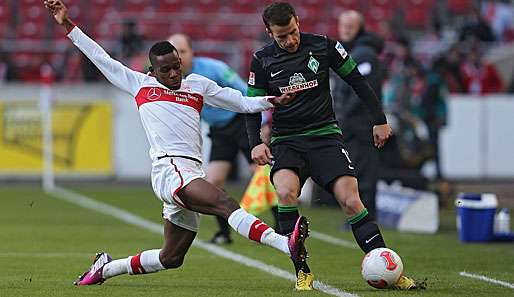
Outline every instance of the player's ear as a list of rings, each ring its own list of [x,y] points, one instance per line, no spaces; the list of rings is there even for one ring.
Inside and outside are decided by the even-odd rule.
[[[266,33],[267,33],[269,37],[273,39],[273,35],[270,29],[268,28],[266,28]]]

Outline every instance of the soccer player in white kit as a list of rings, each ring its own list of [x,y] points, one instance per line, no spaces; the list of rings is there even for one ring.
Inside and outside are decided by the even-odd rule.
[[[201,165],[201,152],[200,111],[204,103],[242,113],[255,113],[280,105],[286,104],[293,100],[294,94],[285,94],[279,97],[245,97],[237,90],[219,87],[216,83],[200,75],[191,74],[183,80],[181,62],[177,50],[167,41],[155,43],[150,50],[149,56],[152,67],[149,75],[131,70],[112,58],[94,41],[82,32],[68,17],[67,9],[61,0],[48,0],[43,3],[53,15],[57,23],[67,29],[67,35],[76,46],[93,62],[112,84],[134,96],[139,110],[141,120],[151,146],[150,153],[153,162],[151,175],[153,189],[158,198],[163,201],[164,243],[162,249],[148,250],[127,258],[114,260],[105,252],[98,253],[92,266],[74,284],[79,285],[102,284],[106,279],[123,274],[145,274],[181,266],[185,256],[197,233],[199,224],[199,213],[217,215],[227,219],[231,227],[246,238],[271,246],[289,255],[292,260],[304,259],[307,253],[304,246],[304,241],[308,235],[308,223],[305,217],[299,217],[295,230],[290,237],[279,235],[263,222],[239,207],[238,203],[228,197],[220,190],[203,179],[205,175]]]

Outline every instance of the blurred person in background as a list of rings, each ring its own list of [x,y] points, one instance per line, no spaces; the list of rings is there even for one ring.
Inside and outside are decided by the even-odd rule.
[[[448,48],[451,44],[452,38],[451,34],[445,34],[441,21],[437,17],[433,17],[430,26],[416,42],[415,42],[413,51],[415,52],[417,57],[426,69],[430,68],[433,60],[448,50]]]
[[[503,92],[503,83],[495,67],[483,59],[482,52],[479,46],[476,45],[471,47],[466,59],[461,66],[461,74],[465,92],[471,94],[476,95]]]
[[[237,159],[238,154],[240,151],[254,170],[254,164],[251,158],[251,152],[245,127],[244,115],[227,110],[213,107],[207,105],[203,107],[200,118],[209,124],[209,136],[212,142],[207,172],[207,180],[223,191],[225,188],[225,184],[234,163]],[[180,55],[182,61],[185,76],[191,73],[199,74],[212,80],[222,87],[230,87],[238,90],[245,94],[247,90],[246,82],[242,80],[238,74],[226,64],[222,61],[206,57],[202,57],[194,56],[191,39],[183,34],[174,34],[167,39],[176,47]],[[226,219],[216,216],[219,229],[214,235],[210,242],[217,244],[228,244],[233,243],[230,234],[230,227]],[[277,208],[272,208],[274,213],[278,211]]]
[[[514,11],[512,5],[511,0],[499,0],[495,1],[481,1],[481,10],[484,17],[490,25],[494,33],[497,40],[502,41],[509,41],[509,37],[508,34],[511,34],[514,27]]]
[[[145,39],[144,35],[140,31],[138,24],[135,19],[125,19],[123,22],[122,31],[119,37],[118,42],[118,47],[114,52],[120,57],[118,58],[131,68],[143,72],[147,72],[149,64],[147,54],[143,51],[143,47]]]
[[[349,85],[342,80],[335,78],[333,80],[332,95],[334,103],[334,111],[340,127],[343,132],[343,139],[355,164],[358,181],[359,194],[370,216],[376,220],[376,210],[375,201],[379,162],[378,150],[373,144],[373,123],[366,106]],[[366,31],[363,16],[357,11],[349,10],[343,12],[339,17],[339,36],[341,43],[354,59],[360,72],[367,80],[380,100],[382,97],[383,68],[379,60],[379,56],[384,46],[383,40],[375,34]]]
[[[15,66],[11,59],[9,54],[7,52],[0,50],[0,84],[7,82],[11,82],[17,79],[17,72],[15,68]]]
[[[465,91],[464,84],[461,73],[461,65],[463,62],[463,55],[460,48],[460,44],[456,43],[450,47],[442,59],[439,63],[443,63],[442,68],[442,75],[448,89],[452,93],[464,93]]]
[[[143,49],[144,38],[142,34],[140,34],[136,21],[131,19],[124,20],[121,34],[119,38],[119,43],[120,49],[121,59],[127,61],[140,53]]]
[[[380,154],[381,163],[384,168],[380,174],[380,178],[388,182],[399,180],[404,186],[423,190],[428,188],[428,181],[421,173],[421,168],[426,161],[433,157],[433,150],[428,140],[428,128],[421,118],[414,113],[413,107],[421,104],[423,96],[426,90],[426,82],[424,72],[421,65],[412,55],[408,54],[410,50],[407,42],[402,42],[397,46],[398,54],[397,63],[383,89],[383,99],[384,109],[388,114],[388,118],[396,132]]]
[[[459,37],[460,41],[473,43],[477,41],[486,42],[492,42],[496,40],[490,25],[488,23],[482,16],[479,9],[474,8],[471,14],[469,14],[460,31]]]
[[[420,102],[414,102],[413,111],[416,115],[424,121],[427,126],[429,141],[432,146],[433,152],[433,157],[436,169],[435,178],[440,181],[443,178],[441,168],[439,149],[439,132],[447,124],[447,100],[448,90],[443,76],[445,64],[444,57],[435,59],[431,69],[427,72],[425,77],[426,81],[425,85],[425,89],[422,95]]]

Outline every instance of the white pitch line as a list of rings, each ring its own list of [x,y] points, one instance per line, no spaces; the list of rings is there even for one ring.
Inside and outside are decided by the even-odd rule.
[[[56,187],[53,192],[48,193],[54,197],[82,207],[88,209],[113,217],[126,223],[132,225],[145,229],[154,233],[163,234],[163,226],[135,215],[129,212],[102,202],[90,198],[85,196],[62,188]],[[250,267],[258,269],[268,273],[294,282],[296,279],[296,275],[271,265],[266,264],[262,262],[227,250],[218,246],[206,243],[198,239],[194,239],[193,245],[200,248],[208,251],[214,254]],[[315,289],[327,294],[340,297],[358,297],[358,295],[350,293],[328,285],[318,281],[314,281],[313,285]]]
[[[348,248],[357,249],[359,248],[358,245],[353,242],[346,240],[337,238],[327,234],[312,230],[309,232],[310,237],[336,245],[337,245]]]
[[[502,281],[491,278],[481,275],[469,273],[463,271],[459,273],[460,276],[472,278],[488,282],[496,284],[507,287],[513,289],[514,289],[514,284],[504,281]]]

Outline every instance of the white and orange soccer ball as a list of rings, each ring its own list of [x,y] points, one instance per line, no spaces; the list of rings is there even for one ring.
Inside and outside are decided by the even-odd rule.
[[[379,289],[389,288],[395,284],[403,273],[403,264],[401,259],[396,252],[387,248],[378,248],[369,252],[363,259],[361,267],[361,272],[364,279],[370,285]]]

